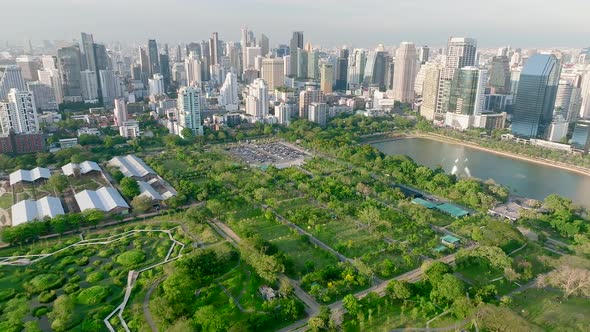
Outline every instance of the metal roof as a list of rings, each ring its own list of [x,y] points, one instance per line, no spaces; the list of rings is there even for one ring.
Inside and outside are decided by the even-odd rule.
[[[34,220],[40,220],[46,217],[52,218],[58,215],[64,214],[64,210],[61,202],[59,198],[47,196],[36,201],[32,200],[24,200],[15,204],[11,207],[12,221],[12,226],[14,226]]]
[[[154,200],[163,200],[166,198],[164,198],[148,183],[144,181],[137,181],[140,189],[140,196],[146,196]]]
[[[111,159],[108,163],[109,166],[114,166],[118,168],[123,173],[125,177],[136,177],[141,178],[149,174],[153,174],[156,175],[157,173],[142,160],[134,155],[128,155],[126,156],[118,156]]]
[[[436,204],[431,202],[423,199],[421,198],[414,198],[412,201],[412,203],[421,205],[429,209],[435,208],[438,205]]]
[[[85,161],[79,164],[73,163],[69,163],[63,166],[62,167],[62,171],[66,176],[70,176],[74,174],[76,168],[80,170],[80,174],[85,174],[89,172],[94,171],[102,172],[100,167],[96,162],[92,161]]]
[[[33,182],[41,178],[48,179],[51,175],[50,170],[46,168],[37,167],[31,170],[19,170],[12,172],[9,176],[11,185],[18,183],[22,181]]]
[[[92,209],[97,209],[105,212],[109,212],[116,208],[129,208],[129,206],[116,189],[111,187],[103,187],[95,191],[89,190],[85,190],[79,193],[75,194],[75,198],[79,206],[81,211]]]
[[[448,203],[444,203],[435,207],[437,209],[441,211],[449,214],[454,217],[458,218],[469,214],[469,212],[453,204]]]

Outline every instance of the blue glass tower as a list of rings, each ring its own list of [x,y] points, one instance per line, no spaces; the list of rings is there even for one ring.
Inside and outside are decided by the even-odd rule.
[[[545,138],[553,116],[553,111],[557,90],[560,73],[560,63],[554,55],[541,54],[537,54],[528,59],[523,69],[521,74],[514,106],[514,113],[512,119],[512,133],[516,136],[527,138]]]

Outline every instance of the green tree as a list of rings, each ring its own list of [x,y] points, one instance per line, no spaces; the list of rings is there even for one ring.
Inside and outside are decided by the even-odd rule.
[[[120,186],[122,194],[129,199],[131,199],[135,197],[140,194],[140,190],[138,182],[134,179],[130,177],[127,177],[120,181]]]
[[[60,194],[64,192],[68,185],[68,177],[63,174],[53,174],[48,180],[48,184],[55,192]]]
[[[357,315],[360,309],[360,305],[358,300],[354,295],[350,294],[347,294],[343,299],[343,305],[350,315],[354,317]]]
[[[143,195],[139,195],[141,196],[137,196],[131,201],[131,205],[136,212],[138,213],[142,213],[146,212],[152,208],[154,203],[154,202],[150,197]]]
[[[412,285],[405,281],[393,280],[388,283],[386,290],[387,292],[393,299],[405,300],[411,298],[413,294],[412,289]]]

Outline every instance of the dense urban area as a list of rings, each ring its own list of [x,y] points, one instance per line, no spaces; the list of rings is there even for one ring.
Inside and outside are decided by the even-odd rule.
[[[176,44],[158,43],[154,38],[139,47],[116,43],[96,43],[92,34],[82,32],[78,40],[7,43],[0,45],[0,331],[351,331],[590,331],[590,220],[585,206],[575,199],[588,194],[587,186],[575,198],[553,194],[540,198],[526,197],[504,182],[457,173],[442,166],[421,165],[407,155],[383,152],[376,144],[425,139],[502,156],[584,177],[590,177],[590,49],[479,49],[474,38],[449,37],[444,47],[417,46],[409,41],[393,47],[329,49],[304,42],[304,33],[296,30],[287,44],[271,44],[268,37],[243,27],[240,42],[223,42],[215,31],[209,40]]]

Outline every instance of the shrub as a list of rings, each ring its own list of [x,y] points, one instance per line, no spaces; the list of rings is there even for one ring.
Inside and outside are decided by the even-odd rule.
[[[64,283],[65,279],[60,277],[55,274],[40,274],[31,279],[30,281],[24,284],[25,289],[31,293],[39,293],[43,291],[51,290],[60,287]]]
[[[78,303],[86,305],[92,305],[97,304],[103,301],[107,297],[108,297],[110,293],[110,289],[106,287],[102,286],[93,286],[83,290],[78,294],[77,299]]]
[[[82,257],[76,260],[76,264],[80,265],[78,266],[83,266],[88,265],[89,261],[89,258],[85,256]]]
[[[145,260],[145,255],[143,252],[136,250],[132,250],[123,253],[117,257],[116,262],[126,267],[132,267],[137,265]]]
[[[77,269],[72,267],[73,268],[68,268],[66,271],[67,274],[72,275],[76,273],[77,271]]]
[[[87,275],[86,280],[87,282],[91,283],[95,283],[103,279],[104,279],[103,273],[101,271],[97,271]]]
[[[114,254],[114,250],[112,249],[104,249],[106,250],[101,250],[97,255],[102,258],[105,258],[110,257]]]
[[[71,294],[75,292],[80,289],[79,285],[74,283],[68,283],[70,284],[66,284],[63,289],[66,294]]]
[[[69,279],[69,282],[74,283],[79,282],[81,280],[81,276],[79,275],[74,275],[73,277]]]
[[[48,307],[44,306],[42,306],[35,308],[33,311],[33,316],[38,318],[48,313],[49,311]]]
[[[95,260],[92,264],[93,266],[97,266],[97,267],[101,265],[102,263],[102,261],[100,260]]]
[[[39,302],[42,303],[47,303],[51,302],[56,299],[57,296],[55,291],[53,290],[49,291],[45,291],[40,293],[38,297]]]
[[[101,269],[105,271],[109,271],[113,269],[113,264],[112,262],[108,262],[104,264],[103,264],[101,268]]]
[[[11,288],[8,289],[0,290],[0,302],[2,302],[9,299],[9,298],[13,298],[16,292],[15,289]]]

